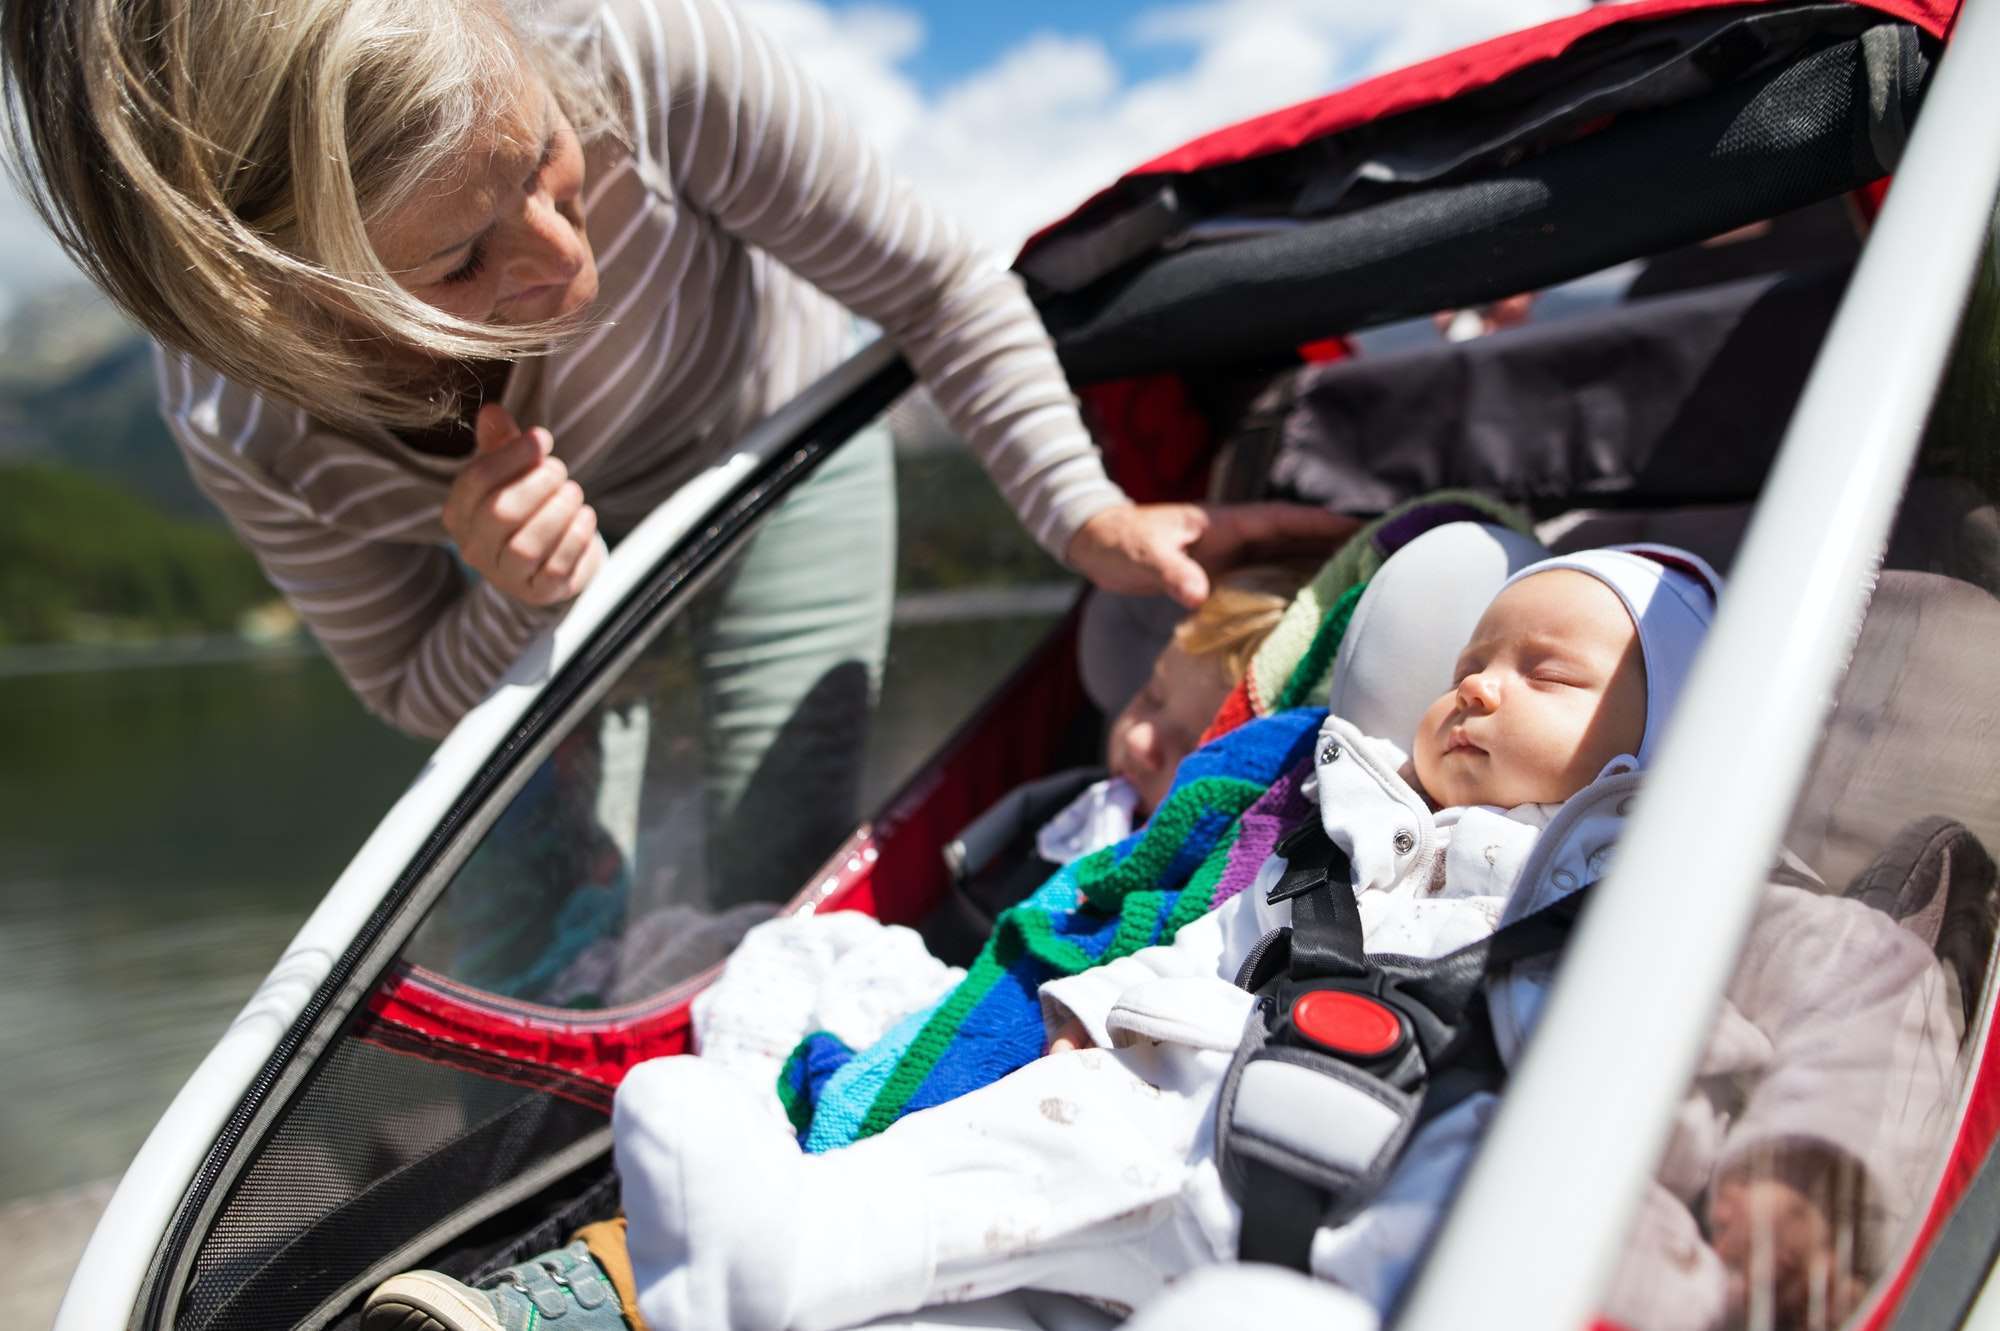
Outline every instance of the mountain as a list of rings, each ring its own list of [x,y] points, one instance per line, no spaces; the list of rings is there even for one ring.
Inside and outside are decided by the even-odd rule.
[[[219,516],[195,488],[158,414],[150,343],[92,289],[80,283],[47,290],[23,299],[0,324],[0,463],[40,462],[77,468],[145,499],[171,515],[218,524]]]
[[[26,297],[0,323],[0,484],[54,495],[48,467],[72,471],[99,488],[77,487],[60,492],[64,510],[91,541],[111,540],[108,528],[127,527],[152,558],[157,519],[206,528],[235,548],[216,511],[195,488],[159,416],[150,342],[87,285],[75,284]],[[1044,582],[1063,575],[1035,546],[924,394],[908,395],[888,417],[898,445],[900,569],[906,590],[926,590],[976,583]],[[0,551],[34,557],[6,545],[27,515],[19,503],[0,507]],[[182,602],[152,598],[146,615],[171,619],[191,613]],[[236,570],[223,577],[219,563],[211,571],[233,589],[249,586]],[[84,495],[102,495],[103,513],[89,513]],[[24,625],[0,623],[0,633],[22,634]],[[38,612],[39,633],[50,632],[48,614]],[[186,545],[178,557],[206,563]],[[155,511],[142,520],[135,505]],[[221,600],[235,605],[234,589]]]
[[[246,614],[275,596],[252,557],[229,532],[215,525],[167,516],[145,500],[82,472],[40,463],[0,464],[0,644],[147,639],[238,630]]]

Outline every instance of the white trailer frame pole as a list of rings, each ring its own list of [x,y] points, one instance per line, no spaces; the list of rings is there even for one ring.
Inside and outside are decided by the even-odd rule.
[[[1988,236],[2000,171],[2000,0],[1968,0],[1943,58],[1889,195],[1806,386],[1726,589],[1715,625],[1610,873],[1577,929],[1543,1019],[1401,1321],[1401,1331],[1545,1331],[1586,1326],[1599,1306],[1734,967],[1843,668]]]

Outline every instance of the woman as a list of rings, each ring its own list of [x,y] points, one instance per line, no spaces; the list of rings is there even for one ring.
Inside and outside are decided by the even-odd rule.
[[[890,333],[1042,546],[1100,585],[1199,601],[1211,565],[1248,541],[1331,537],[1338,521],[1308,509],[1133,506],[1105,476],[1038,322],[1013,277],[981,261],[960,230],[899,184],[781,52],[719,0],[612,0],[522,21],[496,0],[273,0],[252,8],[209,0],[5,0],[5,60],[17,145],[40,167],[38,206],[74,258],[159,344],[164,411],[190,468],[370,709],[413,734],[444,734],[593,577],[614,538],[844,354],[852,333],[845,305]],[[792,545],[855,610],[854,652],[878,659],[888,505],[877,502],[874,543],[841,537]],[[887,461],[862,449],[821,483],[881,495]],[[738,647],[735,659],[783,653],[784,614],[774,637]]]

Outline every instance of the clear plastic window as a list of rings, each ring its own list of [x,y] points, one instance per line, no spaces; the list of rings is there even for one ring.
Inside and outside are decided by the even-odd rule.
[[[1936,1193],[1946,1151],[1956,1132],[1972,1048],[1989,1007],[2000,825],[2000,701],[1990,678],[2000,647],[2000,277],[1989,247],[1862,623],[1764,900],[1629,1247],[1606,1314],[1632,1331],[1679,1326],[1831,1327],[1842,1325],[1905,1263]]]
[[[894,793],[1049,631],[1074,595],[1067,574],[1034,547],[963,449],[943,441],[894,449],[880,425],[860,434],[793,492],[558,745],[483,838],[406,949],[404,960],[466,986],[532,1005],[589,1010],[640,1002],[718,963],[747,929],[797,893],[866,815]]]

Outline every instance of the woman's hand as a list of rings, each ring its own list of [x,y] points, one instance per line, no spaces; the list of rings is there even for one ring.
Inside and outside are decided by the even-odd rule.
[[[1220,506],[1182,504],[1122,505],[1096,514],[1074,535],[1065,553],[1067,562],[1094,584],[1109,591],[1131,594],[1165,594],[1189,609],[1199,605],[1208,595],[1211,575],[1254,559],[1315,550],[1328,552],[1360,528],[1362,520],[1299,504],[1267,502]]]
[[[491,404],[481,408],[475,425],[476,453],[449,488],[441,520],[467,563],[511,599],[536,606],[557,604],[577,596],[603,564],[603,548],[596,538],[598,518],[560,460],[551,456],[553,437],[540,427],[524,432],[504,408]]]

